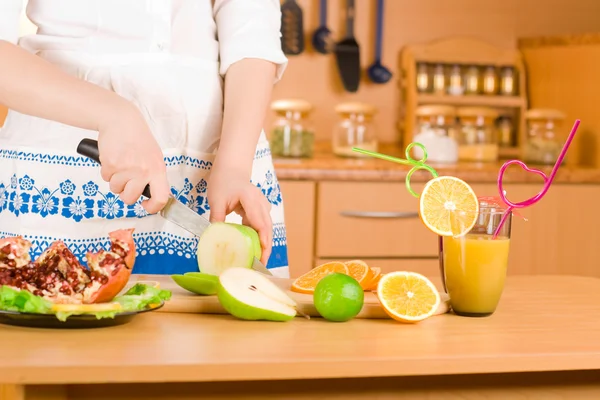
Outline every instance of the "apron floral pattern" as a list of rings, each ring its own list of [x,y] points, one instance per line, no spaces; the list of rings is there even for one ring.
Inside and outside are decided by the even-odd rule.
[[[158,219],[162,217],[147,214],[141,204],[141,199],[133,205],[127,205],[116,195],[108,190],[105,182],[95,179],[81,179],[82,173],[60,179],[48,179],[49,174],[40,172],[45,164],[54,168],[59,168],[63,173],[74,167],[99,169],[96,163],[85,157],[16,151],[3,149],[0,153],[0,166],[9,161],[25,162],[24,166],[34,166],[30,172],[14,173],[0,182],[0,236],[21,235],[32,242],[31,257],[38,257],[44,249],[56,240],[63,240],[81,262],[85,264],[85,254],[89,251],[95,252],[110,245],[106,234],[94,237],[42,235],[22,232],[18,229],[11,229],[10,218],[34,218],[36,224],[42,225],[62,218],[61,224],[76,226],[87,221],[127,221],[119,225],[136,227],[134,238],[138,255],[133,273],[158,274],[181,273],[198,270],[196,259],[197,238],[175,229],[161,231],[159,228],[138,230],[135,220]],[[286,276],[288,263],[285,225],[282,220],[283,208],[280,187],[273,170],[268,145],[263,139],[255,155],[255,162],[264,164],[260,175],[253,174],[252,182],[262,191],[271,204],[274,223],[272,255],[267,266],[277,275]],[[181,202],[200,215],[208,216],[210,210],[206,196],[207,188],[206,174],[210,171],[213,162],[187,156],[164,157],[167,168],[184,166],[189,170],[202,172],[196,180],[187,176],[180,177],[180,185],[171,187],[172,194]],[[241,222],[234,216],[228,216],[228,221]]]

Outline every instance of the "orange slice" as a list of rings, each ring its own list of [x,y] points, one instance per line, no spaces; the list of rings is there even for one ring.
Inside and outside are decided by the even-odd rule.
[[[318,282],[324,277],[333,273],[343,273],[349,275],[348,269],[344,263],[335,261],[333,262],[329,262],[318,266],[294,280],[291,287],[291,291],[302,293],[312,294]]]
[[[366,285],[370,283],[374,274],[372,270],[364,261],[360,260],[352,260],[344,262],[344,263],[348,269],[348,274],[358,281],[362,288],[365,289]]]
[[[422,275],[414,272],[397,271],[385,274],[378,283],[377,292],[377,296],[385,312],[392,318],[398,321],[409,323],[416,323],[432,316],[436,311],[440,303],[440,296],[438,291],[431,281]]]
[[[461,236],[469,232],[476,222],[479,211],[479,201],[473,189],[465,182],[455,177],[449,176],[440,176],[429,181],[425,186],[419,198],[420,206],[419,213],[422,221],[433,232],[441,236]]]
[[[369,283],[367,291],[368,290],[375,291],[377,288],[378,283],[383,275],[381,272],[380,268],[375,267],[373,268],[374,272],[374,276],[373,277]]]

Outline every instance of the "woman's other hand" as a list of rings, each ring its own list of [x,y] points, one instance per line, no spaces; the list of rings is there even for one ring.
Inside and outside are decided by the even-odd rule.
[[[130,107],[124,107],[116,117],[100,124],[98,138],[102,178],[109,183],[111,192],[119,195],[123,202],[130,205],[135,203],[141,195],[146,185],[150,184],[151,198],[143,201],[142,205],[148,213],[153,214],[161,210],[167,202],[170,192],[163,155],[159,146],[142,115],[134,105],[130,103]]]
[[[242,223],[255,229],[259,235],[262,251],[261,262],[266,265],[271,255],[273,234],[272,221],[270,214],[271,205],[259,188],[252,184],[246,174],[239,172],[234,168],[224,165],[220,165],[218,158],[213,165],[209,181],[207,194],[210,210],[210,222],[223,222],[229,213],[235,212],[242,217]]]

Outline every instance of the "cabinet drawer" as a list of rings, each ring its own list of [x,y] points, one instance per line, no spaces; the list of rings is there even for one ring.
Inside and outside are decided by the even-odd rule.
[[[317,216],[317,257],[377,257],[381,258],[402,257],[437,257],[437,236],[425,227],[418,216],[418,200],[408,193],[403,183],[367,183],[345,182],[326,182],[319,185]],[[424,184],[414,184],[413,189],[419,193]]]

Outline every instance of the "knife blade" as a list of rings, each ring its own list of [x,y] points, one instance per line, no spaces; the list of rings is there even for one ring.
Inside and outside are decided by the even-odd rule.
[[[208,219],[198,214],[172,196],[168,199],[167,203],[159,213],[162,217],[191,233],[199,238],[203,233],[211,224]],[[98,144],[96,140],[86,138],[81,140],[77,148],[78,153],[90,158],[100,164]],[[272,273],[254,256],[252,268],[261,273],[272,276]],[[151,198],[150,188],[147,184],[142,194],[147,198]]]

